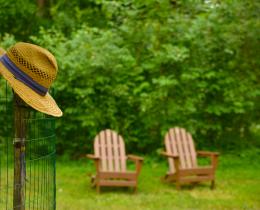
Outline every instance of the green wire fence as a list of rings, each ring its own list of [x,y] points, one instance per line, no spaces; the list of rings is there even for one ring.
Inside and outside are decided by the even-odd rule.
[[[17,105],[13,92],[2,78],[0,78],[0,210],[52,210],[56,208],[55,158],[55,136],[54,132],[55,126],[55,119],[35,111],[29,107],[25,105]],[[22,110],[25,114],[20,116],[21,123],[23,126],[23,138],[17,138],[17,117],[15,111],[17,107]]]

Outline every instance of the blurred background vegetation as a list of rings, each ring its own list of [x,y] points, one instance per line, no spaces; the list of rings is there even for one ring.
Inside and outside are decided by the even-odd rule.
[[[128,152],[153,154],[162,147],[164,134],[170,127],[177,126],[185,127],[192,133],[199,148],[206,148],[223,151],[240,151],[246,148],[260,147],[260,20],[260,2],[251,0],[86,0],[68,1],[64,0],[0,0],[0,46],[6,49],[18,41],[32,42],[48,49],[56,56],[59,66],[59,73],[55,85],[55,99],[64,112],[64,116],[57,120],[57,153],[75,159],[92,150],[94,136],[102,129],[109,128],[116,130],[125,138]]]

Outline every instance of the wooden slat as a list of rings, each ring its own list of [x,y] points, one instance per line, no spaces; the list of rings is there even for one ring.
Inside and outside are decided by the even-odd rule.
[[[185,163],[185,168],[192,168],[191,157],[190,152],[188,146],[189,146],[188,143],[187,134],[185,130],[183,129],[181,129],[181,134],[183,146],[183,148],[185,161],[186,165]]]
[[[190,142],[189,136],[190,134],[186,132],[185,136],[186,134],[187,144],[187,148],[189,155],[190,164],[191,164],[190,168],[193,168],[194,166],[194,162],[193,158],[192,153],[193,148],[191,147]]]
[[[179,155],[178,152],[177,147],[177,143],[175,138],[174,129],[170,129],[170,133],[169,131],[170,135],[170,137],[171,145],[172,149],[171,147],[172,153],[174,155]]]
[[[122,172],[126,171],[126,160],[125,147],[123,139],[119,134],[118,136],[119,150],[119,154],[120,160],[121,170]]]
[[[96,136],[94,142],[94,152],[95,156],[100,157],[100,153],[101,153],[100,149],[101,149],[99,140],[99,136]]]
[[[201,167],[201,168],[185,169],[180,170],[179,172],[180,176],[196,175],[213,175],[214,171],[212,167]]]
[[[172,154],[173,154],[173,152],[172,148],[173,148],[172,144],[173,142],[171,138],[171,129],[167,134],[166,132],[165,139],[165,145],[167,153]],[[172,158],[168,158],[169,168],[169,172],[173,173],[175,172],[174,163]]]
[[[103,171],[107,171],[108,168],[107,165],[106,145],[105,132],[103,131],[101,131],[100,135],[99,139],[100,137],[100,142],[101,152],[100,156],[101,160],[101,164],[102,168]]]
[[[193,167],[197,167],[197,159],[194,143],[192,137],[190,133],[187,133],[188,144],[191,157],[192,168]]]
[[[100,186],[112,186],[116,187],[125,186],[131,186],[133,187],[137,185],[137,182],[136,181],[132,181],[116,180],[100,180],[99,183]]]
[[[185,135],[183,135],[184,132],[182,128],[179,128],[178,132],[179,134],[180,147],[182,151],[182,155],[181,159],[183,160],[183,167],[181,168],[187,168],[187,163],[186,150],[185,145],[186,147],[186,142]]]
[[[211,176],[202,176],[186,177],[181,177],[179,181],[181,183],[187,183],[194,182],[209,181],[214,180],[214,176],[210,175]]]
[[[100,140],[99,136],[98,134],[95,138],[94,143],[94,152],[95,156],[100,157],[101,157],[101,153]],[[100,169],[101,171],[102,165],[97,166],[99,167],[99,171]],[[101,162],[101,159],[100,160]]]
[[[175,128],[174,133],[174,137],[176,142],[176,146],[178,153],[180,161],[180,166],[181,168],[185,168],[185,163],[183,151],[182,144],[180,137],[180,128]]]
[[[135,180],[137,175],[136,172],[100,172],[99,174],[99,178],[104,179],[120,179],[120,178],[122,179]]]
[[[114,167],[115,165],[114,170],[115,172],[119,172],[120,171],[120,167],[119,152],[119,146],[117,138],[117,134],[114,132],[112,132],[112,138],[114,153]]]
[[[113,171],[114,168],[113,165],[114,160],[112,152],[112,143],[111,141],[112,131],[107,129],[105,132],[105,136],[107,145],[106,147],[107,151],[107,157],[108,167],[108,171]]]

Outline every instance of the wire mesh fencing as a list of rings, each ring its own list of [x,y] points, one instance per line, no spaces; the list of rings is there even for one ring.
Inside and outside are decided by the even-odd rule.
[[[55,159],[55,122],[54,118],[49,117],[34,110],[27,106],[18,107],[23,110],[24,115],[20,116],[21,123],[23,126],[23,138],[17,138],[17,117],[15,111],[17,105],[14,100],[14,95],[10,87],[9,88],[4,80],[0,78],[0,210],[52,210],[56,208]]]

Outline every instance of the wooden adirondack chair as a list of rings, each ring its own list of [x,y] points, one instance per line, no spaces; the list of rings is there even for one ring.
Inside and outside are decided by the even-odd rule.
[[[95,137],[94,144],[94,155],[88,153],[87,157],[94,160],[96,169],[96,175],[92,177],[92,186],[96,186],[97,192],[100,192],[100,186],[124,186],[133,187],[135,192],[137,190],[137,186],[138,176],[141,170],[143,158],[137,156],[131,155],[126,156],[125,151],[125,146],[123,138],[114,131],[109,129],[102,131]],[[127,158],[135,162],[136,170],[134,171],[128,171],[126,165]]]
[[[169,182],[173,181],[177,183],[176,184],[177,189],[180,189],[181,185],[185,183],[196,183],[204,181],[211,181],[211,188],[213,189],[215,185],[215,171],[217,166],[218,158],[218,153],[214,152],[198,151],[196,152],[193,140],[191,134],[187,132],[184,128],[174,127],[176,128],[172,128],[166,133],[164,141],[165,142],[166,152],[161,153],[168,158],[169,168],[168,172],[164,178],[164,180]],[[199,167],[197,163],[197,156],[207,157],[211,158],[211,165],[207,166],[203,166]]]

